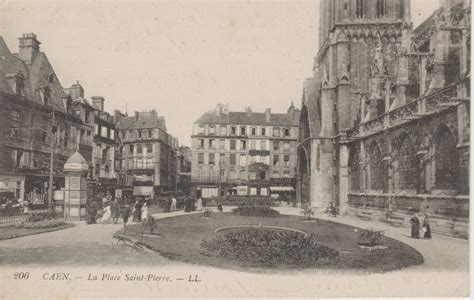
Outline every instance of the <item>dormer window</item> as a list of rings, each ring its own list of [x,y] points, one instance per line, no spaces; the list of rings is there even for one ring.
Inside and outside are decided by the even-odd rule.
[[[51,98],[50,92],[51,92],[49,87],[45,86],[41,91],[40,89],[40,94],[42,98],[44,106],[45,105],[49,105],[50,103],[50,96]]]
[[[24,96],[24,78],[25,78],[21,71],[16,73],[14,73],[5,75],[5,77],[11,89],[15,94],[20,96]]]
[[[52,73],[51,72],[48,76],[48,83],[53,83],[54,81],[54,74]]]
[[[16,77],[16,94],[22,96],[24,96],[24,77],[22,73],[20,72],[19,72]]]

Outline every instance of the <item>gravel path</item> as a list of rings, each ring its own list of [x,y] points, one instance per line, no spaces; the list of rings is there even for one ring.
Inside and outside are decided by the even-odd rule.
[[[77,222],[75,227],[69,229],[9,240],[0,241],[0,264],[4,269],[20,265],[35,268],[39,267],[64,266],[81,268],[87,266],[87,270],[105,270],[99,266],[118,267],[117,272],[123,272],[123,268],[129,271],[163,273],[172,276],[183,276],[183,274],[198,274],[202,282],[198,284],[187,284],[175,285],[160,290],[159,297],[231,297],[385,297],[425,297],[440,296],[445,297],[468,296],[469,288],[469,241],[434,234],[432,240],[414,240],[409,237],[409,229],[391,227],[381,223],[368,222],[345,216],[330,219],[325,215],[317,215],[316,217],[363,228],[378,228],[387,230],[388,235],[409,244],[420,252],[425,258],[425,264],[383,274],[363,274],[357,273],[313,270],[263,273],[224,270],[203,266],[187,264],[168,260],[156,253],[132,251],[129,247],[118,247],[113,244],[112,234],[122,228],[122,224],[114,225],[87,225],[83,222]],[[116,283],[105,290],[94,287],[87,289],[82,287],[80,282],[70,282],[71,288],[76,284],[81,297],[127,296],[120,291],[121,283]],[[157,297],[153,286],[141,289],[142,294],[134,294],[129,296]],[[30,296],[48,295],[48,286],[39,285]],[[283,214],[299,214],[299,209],[285,207],[279,209]],[[184,214],[181,210],[177,212],[155,214],[154,217],[161,218]]]

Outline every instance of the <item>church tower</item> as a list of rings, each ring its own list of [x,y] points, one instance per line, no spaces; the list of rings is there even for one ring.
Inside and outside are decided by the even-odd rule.
[[[319,50],[315,62],[315,76],[321,84],[321,92],[320,96],[322,124],[318,142],[320,146],[321,166],[315,175],[318,194],[317,199],[311,199],[311,206],[324,208],[331,203],[340,206],[341,212],[344,212],[348,187],[347,168],[348,157],[345,132],[364,121],[374,118],[388,110],[393,98],[390,94],[404,94],[408,83],[408,61],[400,53],[401,49],[406,49],[410,44],[410,34],[412,29],[409,0],[320,0]]]

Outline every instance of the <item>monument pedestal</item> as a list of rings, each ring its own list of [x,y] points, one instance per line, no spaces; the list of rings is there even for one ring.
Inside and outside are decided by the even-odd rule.
[[[87,162],[79,152],[75,152],[67,161],[64,167],[65,179],[64,202],[64,218],[67,220],[84,220],[86,216],[87,188],[87,175],[89,168]]]

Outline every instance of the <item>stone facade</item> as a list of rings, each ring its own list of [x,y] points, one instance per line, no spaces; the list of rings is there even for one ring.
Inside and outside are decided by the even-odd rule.
[[[270,196],[290,199],[293,198],[296,160],[296,146],[298,135],[298,129],[299,111],[292,104],[286,114],[273,114],[269,108],[263,113],[252,112],[249,106],[245,112],[230,112],[220,104],[214,112],[207,113],[194,123],[192,142],[192,165],[191,178],[197,197],[210,198],[220,196],[236,195],[245,196]]]
[[[469,201],[468,164],[469,160],[470,34],[470,4],[467,0],[442,1],[440,8],[414,31],[411,26],[409,1],[351,1],[352,5],[346,6],[346,1],[322,1],[321,46],[315,64],[315,77],[307,81],[304,87],[300,134],[298,192],[300,203],[323,209],[333,202],[342,212],[406,225],[410,214],[416,211],[431,217],[435,231],[453,235],[467,236]],[[331,160],[331,165],[322,163]]]
[[[53,189],[59,189],[64,187],[64,178],[63,167],[68,157],[78,150],[90,162],[92,154],[92,140],[93,112],[76,104],[64,90],[56,74],[45,53],[40,51],[40,43],[35,34],[29,33],[20,37],[19,51],[16,55],[10,51],[2,37],[0,37],[0,110],[5,114],[0,120],[0,187],[0,193],[12,193],[15,198],[35,204],[43,204],[47,202],[50,162],[51,145],[53,145],[54,158],[53,163]]]
[[[119,152],[118,156],[122,158],[120,170],[124,173],[124,182],[122,183],[124,191],[124,195],[127,195],[126,191],[129,191],[128,196],[149,196],[153,197],[158,193],[164,191],[175,191],[177,187],[177,158],[178,144],[177,139],[171,136],[166,129],[164,117],[159,117],[156,111],[154,110],[147,112],[135,112],[134,116],[121,118],[116,125],[118,131],[120,143]]]

